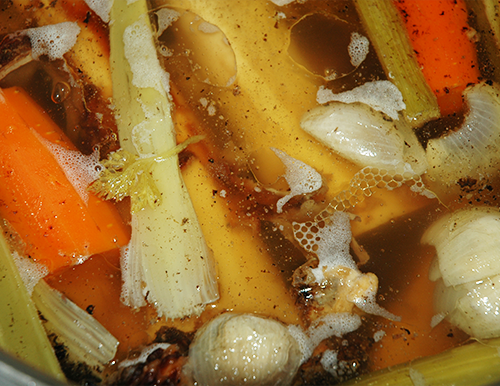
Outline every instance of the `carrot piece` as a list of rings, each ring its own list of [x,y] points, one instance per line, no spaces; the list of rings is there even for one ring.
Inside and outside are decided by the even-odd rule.
[[[18,88],[0,90],[0,179],[0,214],[18,234],[22,241],[25,254],[47,266],[51,272],[63,267],[77,263],[80,258],[103,252],[125,245],[129,238],[129,229],[124,224],[113,204],[101,200],[90,194],[88,205],[82,200],[69,181],[54,157],[37,136],[34,131],[43,137],[69,149],[74,149],[60,129],[25,92]]]
[[[459,111],[462,106],[462,93],[469,83],[477,83],[481,75],[477,59],[477,48],[468,35],[471,31],[467,20],[468,14],[466,6],[463,0],[396,0],[395,3],[403,18],[419,64],[430,87],[436,95],[442,115],[447,115]]]

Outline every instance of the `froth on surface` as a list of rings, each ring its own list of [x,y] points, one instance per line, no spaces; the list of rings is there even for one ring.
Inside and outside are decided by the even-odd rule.
[[[32,56],[35,60],[43,55],[47,55],[50,60],[62,59],[64,54],[72,48],[76,42],[80,29],[80,28],[76,22],[65,22],[61,23],[34,28],[28,29],[20,32],[21,34],[25,34],[30,38],[32,49]]]
[[[43,264],[34,262],[34,261],[28,258],[20,256],[17,252],[13,252],[12,254],[15,263],[17,267],[22,280],[24,283],[29,294],[31,295],[36,284],[42,279],[49,274],[48,268]]]
[[[358,67],[365,59],[368,54],[369,50],[369,40],[364,36],[354,31],[351,35],[351,40],[348,46],[348,51],[350,58],[351,63],[354,67]]]
[[[180,17],[180,13],[172,9],[167,8],[163,8],[156,11],[156,14],[158,18],[158,35],[161,35],[166,29],[170,27],[172,23],[176,21]]]
[[[87,188],[89,184],[98,178],[101,168],[99,161],[99,150],[97,149],[90,155],[85,155],[76,150],[70,150],[46,140],[39,136],[40,140],[52,154],[64,172],[69,181],[73,186],[76,191],[85,203],[88,203],[89,195]]]
[[[402,95],[398,88],[391,82],[386,80],[378,81],[368,82],[360,86],[349,91],[335,94],[330,90],[321,85],[317,93],[317,103],[324,104],[333,101],[337,101],[345,103],[349,103],[360,102],[368,105],[374,109],[384,113],[394,120],[398,120],[398,112],[406,108]]]
[[[301,161],[294,158],[288,155],[284,152],[275,148],[271,148],[274,152],[281,160],[286,167],[286,171],[284,177],[290,188],[290,193],[278,200],[276,207],[277,207],[277,213],[281,213],[283,207],[289,200],[295,196],[314,192],[321,188],[322,184],[322,177],[315,169]]]
[[[119,368],[127,367],[135,365],[146,362],[149,355],[153,352],[158,349],[162,349],[165,350],[171,345],[168,343],[154,343],[150,345],[145,347],[137,358],[124,360],[119,364]]]
[[[135,87],[142,88],[146,88],[150,87],[155,89],[161,94],[170,92],[167,88],[168,80],[167,74],[161,67],[157,57],[157,52],[152,39],[150,27],[146,19],[143,17],[126,28],[123,36],[125,56],[130,65],[133,76],[132,82]]]
[[[92,9],[105,23],[109,22],[110,18],[110,12],[113,2],[113,0],[85,0],[85,1],[91,10]],[[116,0],[119,1],[124,1],[122,0]]]

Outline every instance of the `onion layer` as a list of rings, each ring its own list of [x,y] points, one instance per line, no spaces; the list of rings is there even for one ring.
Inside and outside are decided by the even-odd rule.
[[[468,177],[478,179],[496,171],[500,161],[500,153],[498,149],[500,142],[500,89],[495,85],[483,83],[467,88],[464,93],[464,97],[469,109],[464,121],[459,129],[444,137],[429,140],[427,147],[427,158],[429,165],[429,177],[449,185],[462,178]]]

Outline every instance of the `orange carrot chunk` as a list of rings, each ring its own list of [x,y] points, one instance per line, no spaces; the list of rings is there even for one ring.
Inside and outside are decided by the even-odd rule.
[[[467,9],[463,0],[396,0],[395,2],[404,20],[416,56],[427,82],[437,97],[439,107],[442,115],[448,115],[458,111],[462,108],[462,93],[469,83],[477,83],[481,75],[478,66],[476,47],[472,40],[472,30],[468,24],[468,16]]]
[[[80,197],[51,153],[39,139],[38,135],[69,149],[75,149],[59,128],[46,114],[25,92],[18,88],[0,90],[0,215],[20,237],[24,254],[47,266],[51,272],[63,267],[77,263],[87,256],[103,252],[125,245],[129,238],[129,231],[113,204],[103,201],[90,194],[88,206]]]

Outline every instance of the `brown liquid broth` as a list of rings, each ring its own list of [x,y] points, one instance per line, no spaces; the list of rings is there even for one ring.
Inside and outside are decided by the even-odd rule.
[[[295,128],[302,114],[316,105],[315,92],[321,83],[338,92],[372,80],[386,79],[373,51],[359,68],[336,80],[328,83],[289,58],[286,44],[282,44],[266,62],[257,57],[248,71],[257,71],[267,66],[261,77],[254,77],[255,81],[269,82],[281,101],[279,107],[268,101],[257,100],[252,88],[240,83],[239,72],[232,86],[222,87],[207,83],[193,76],[193,64],[188,55],[182,53],[182,31],[167,31],[159,41],[174,50],[174,55],[163,59],[163,64],[171,76],[173,97],[176,104],[175,118],[181,140],[192,134],[205,133],[208,139],[180,155],[184,173],[204,230],[215,250],[228,250],[226,258],[236,261],[232,279],[221,274],[221,300],[208,308],[201,317],[169,322],[159,320],[149,307],[135,314],[119,303],[120,274],[117,254],[94,257],[84,264],[53,275],[47,281],[83,308],[93,306],[94,316],[121,341],[119,357],[125,357],[129,351],[148,342],[161,325],[170,324],[187,331],[193,330],[218,313],[226,311],[255,312],[268,315],[289,323],[308,324],[295,301],[296,295],[290,285],[290,274],[310,257],[295,244],[290,231],[291,221],[305,221],[321,210],[335,194],[346,186],[357,169]],[[466,341],[467,336],[445,322],[431,329],[433,283],[428,280],[427,272],[434,253],[432,249],[420,245],[420,237],[428,225],[447,209],[435,201],[424,199],[404,187],[392,192],[378,191],[354,210],[361,222],[353,221],[353,230],[358,242],[370,256],[370,260],[359,268],[365,272],[374,272],[379,278],[379,304],[403,318],[401,324],[366,315],[364,325],[356,334],[369,341],[370,371],[439,352]],[[278,194],[257,181],[252,170],[256,167],[266,168],[266,159],[258,160],[254,153],[262,148],[282,145],[290,155],[299,158],[317,148],[318,158],[302,160],[315,166],[324,176],[327,186],[309,201],[305,198],[294,199],[286,206],[284,215],[275,214],[275,204],[287,185],[273,185]],[[234,32],[227,32],[228,41],[237,48],[237,30],[246,35],[254,33],[256,51],[268,52],[260,46],[271,45],[305,15],[314,12],[343,19],[353,28],[362,33],[353,5],[347,1],[310,1],[303,4],[294,4],[286,8],[287,18],[282,20],[274,13],[262,14],[263,27],[245,30],[244,13],[254,12],[252,2],[231,2],[231,9],[245,6],[247,11],[233,15]],[[13,74],[0,85],[22,84],[40,102],[61,126],[66,126],[65,111],[51,101],[48,93],[54,74],[60,70],[57,63],[31,66]],[[451,209],[473,204],[495,205],[500,182],[496,179],[482,185],[472,182],[464,187],[443,191],[444,203]],[[28,26],[17,9],[9,8],[0,13],[1,32],[6,33]],[[95,143],[106,143],[109,149],[115,149],[114,126],[104,133],[97,131],[79,146],[87,153]],[[283,79],[310,85],[300,93]],[[199,99],[204,98],[216,108],[216,114],[210,115]],[[319,34],[302,37],[304,45],[313,45]],[[373,342],[373,334],[382,329],[386,334],[380,342]],[[191,2],[171,1],[177,9],[188,8]],[[211,222],[211,210],[217,210],[223,219]],[[268,293],[269,282],[282,293]],[[279,173],[270,169],[270,179],[279,180]],[[290,74],[280,74],[280,61]],[[268,11],[272,6],[259,6],[258,12]],[[225,227],[226,233],[221,237],[217,226]],[[384,211],[392,200],[397,207]],[[271,78],[273,65],[277,71],[275,79]],[[434,136],[447,128],[438,126]],[[153,10],[164,2],[152,2]],[[223,240],[218,246],[214,242],[218,237]],[[295,122],[295,127],[282,126]],[[237,240],[230,246],[232,235]],[[218,25],[216,17],[211,23]]]

